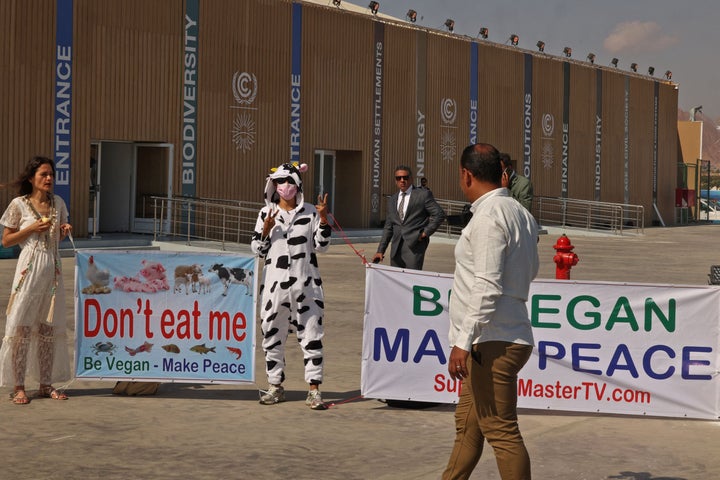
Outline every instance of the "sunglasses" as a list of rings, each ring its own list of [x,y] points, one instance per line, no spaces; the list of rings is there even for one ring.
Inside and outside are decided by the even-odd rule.
[[[294,180],[293,179],[289,177],[284,177],[286,178],[280,178],[272,180],[277,184],[284,184],[286,183],[295,184]]]
[[[411,178],[410,177],[409,175],[404,175],[402,176],[395,176],[395,180],[398,181],[404,180],[407,181]]]

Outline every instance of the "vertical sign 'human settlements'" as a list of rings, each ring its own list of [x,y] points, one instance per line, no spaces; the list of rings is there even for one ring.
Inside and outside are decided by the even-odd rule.
[[[183,122],[182,137],[183,141],[182,154],[182,195],[192,197],[196,195],[196,169],[197,155],[196,150],[197,90],[198,60],[197,56],[199,27],[199,0],[187,0],[186,5],[183,88]]]

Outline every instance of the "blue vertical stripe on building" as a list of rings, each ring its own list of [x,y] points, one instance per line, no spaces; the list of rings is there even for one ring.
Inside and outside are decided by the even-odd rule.
[[[470,134],[469,141],[471,145],[477,143],[478,111],[478,44],[475,42],[471,42],[470,67],[470,107],[469,128]]]
[[[54,119],[54,158],[56,173],[54,192],[62,198],[70,210],[71,174],[71,148],[72,126],[72,83],[73,17],[73,0],[57,0],[56,33],[56,49]]]
[[[532,142],[532,100],[533,78],[533,56],[527,52],[524,56],[524,85],[523,108],[523,175],[529,179],[531,178],[531,164]]]
[[[301,133],[300,117],[301,111],[301,80],[302,58],[302,5],[299,3],[293,3],[292,8],[292,29],[291,46],[292,50],[291,63],[291,83],[290,87],[291,95],[290,126],[290,161],[296,162],[300,161]]]

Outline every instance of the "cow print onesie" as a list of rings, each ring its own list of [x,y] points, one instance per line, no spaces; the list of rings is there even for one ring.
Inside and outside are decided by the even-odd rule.
[[[323,356],[322,351],[324,299],[316,252],[322,253],[328,249],[331,232],[330,225],[320,225],[320,218],[314,205],[304,202],[299,172],[295,165],[284,164],[268,177],[265,190],[265,206],[259,212],[251,244],[254,253],[265,260],[263,281],[260,288],[261,296],[260,311],[263,349],[265,353],[267,378],[270,384],[280,385],[285,379],[285,345],[290,332],[295,331],[303,353],[305,366],[305,382],[318,385],[323,381]],[[296,208],[290,211],[280,210],[275,219],[275,224],[267,238],[262,237],[264,221],[268,214],[278,210],[278,195],[272,180],[291,176],[298,187]]]

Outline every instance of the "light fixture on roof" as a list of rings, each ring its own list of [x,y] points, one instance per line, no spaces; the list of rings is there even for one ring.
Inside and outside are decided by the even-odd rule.
[[[671,80],[672,78],[672,72],[669,70],[668,69],[665,73],[665,77],[667,80]]]
[[[537,47],[539,52],[544,52],[545,47],[545,43],[542,41],[538,41],[536,44]]]
[[[478,35],[482,38],[485,39],[487,39],[489,34],[489,29],[486,27],[482,27],[480,30]]]
[[[341,3],[341,0],[332,0],[333,5],[337,7],[340,7]]]
[[[511,34],[508,40],[513,46],[517,46],[519,42],[519,36],[515,34]]]
[[[587,60],[592,64],[594,64],[596,57],[596,55],[592,52],[587,55]]]
[[[638,67],[637,63],[631,63],[630,68],[632,72],[637,72],[637,67]]]
[[[377,15],[379,8],[380,5],[379,2],[375,1],[371,1],[368,6],[368,7],[373,15]]]
[[[572,53],[572,49],[569,47],[564,47],[563,52],[566,57],[571,57]]]
[[[653,66],[649,66],[651,67],[648,67],[648,75],[653,76],[654,74],[655,68]]]
[[[417,19],[417,13],[415,10],[409,9],[406,15],[406,16],[409,20],[411,23],[415,23]]]
[[[444,24],[446,28],[447,28],[449,32],[453,32],[454,31],[454,27],[455,21],[449,18],[447,18]]]
[[[616,68],[618,67],[618,62],[619,62],[618,58],[614,57],[611,61],[612,66]]]

